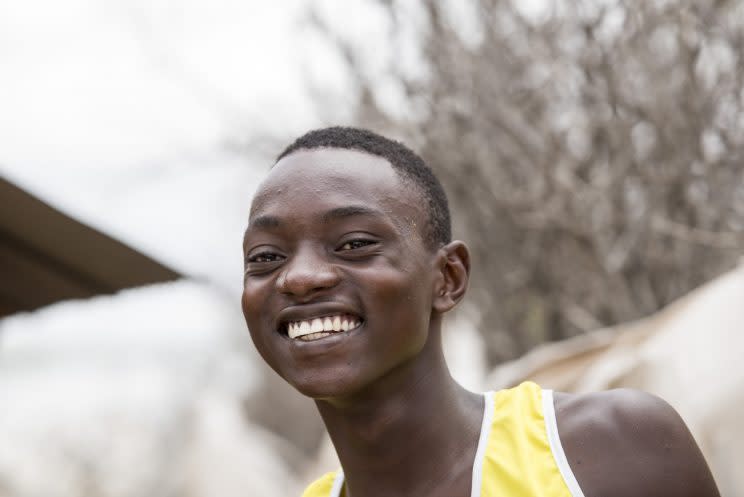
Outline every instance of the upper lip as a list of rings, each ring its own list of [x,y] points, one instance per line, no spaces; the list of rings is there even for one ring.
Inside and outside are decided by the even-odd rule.
[[[295,305],[287,307],[280,311],[277,317],[277,329],[284,332],[288,323],[341,314],[348,314],[361,318],[360,313],[354,310],[347,305],[339,303],[318,303],[316,304],[311,304]]]

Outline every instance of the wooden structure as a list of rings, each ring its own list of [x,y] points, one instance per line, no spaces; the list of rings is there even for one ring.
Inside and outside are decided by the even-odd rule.
[[[177,279],[181,275],[126,245],[66,215],[0,176],[0,318],[19,311],[29,311],[61,300],[85,298],[100,294],[109,294],[125,288]]]

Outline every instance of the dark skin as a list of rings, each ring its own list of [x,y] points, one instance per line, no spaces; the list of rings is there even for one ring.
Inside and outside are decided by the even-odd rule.
[[[342,149],[297,150],[277,163],[255,196],[244,241],[245,265],[243,312],[257,350],[273,369],[300,392],[314,399],[346,473],[346,496],[469,497],[471,475],[483,411],[483,398],[460,387],[451,377],[443,357],[441,339],[442,317],[465,296],[470,268],[468,248],[459,240],[434,249],[422,236],[428,220],[419,191],[399,176],[385,159],[361,152]],[[687,428],[671,407],[649,395],[629,390],[579,396],[556,393],[555,403],[560,436],[572,467],[586,496],[719,496],[711,475]],[[289,338],[286,323],[342,313],[361,323],[357,329],[310,341]]]
[[[703,456],[683,420],[669,404],[651,394],[628,389],[617,389],[604,392],[576,395],[556,393],[554,401],[560,437],[570,465],[586,497],[620,497],[643,495],[666,497],[720,497],[717,487]]]

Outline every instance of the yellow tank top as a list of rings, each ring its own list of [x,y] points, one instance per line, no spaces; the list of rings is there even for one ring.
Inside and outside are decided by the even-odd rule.
[[[514,388],[485,394],[485,406],[480,437],[473,466],[471,497],[585,497],[582,492],[569,466],[558,435],[552,391],[542,389],[533,382],[525,382]],[[323,475],[306,489],[301,497],[343,497],[344,473],[340,470]]]

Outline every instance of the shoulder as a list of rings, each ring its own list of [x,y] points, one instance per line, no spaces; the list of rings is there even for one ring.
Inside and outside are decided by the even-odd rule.
[[[585,394],[568,394],[556,393],[554,399],[559,435],[571,467],[585,495],[622,496],[637,495],[714,497],[719,495],[705,460],[682,418],[669,404],[654,395],[632,389],[618,389],[604,392]]]

